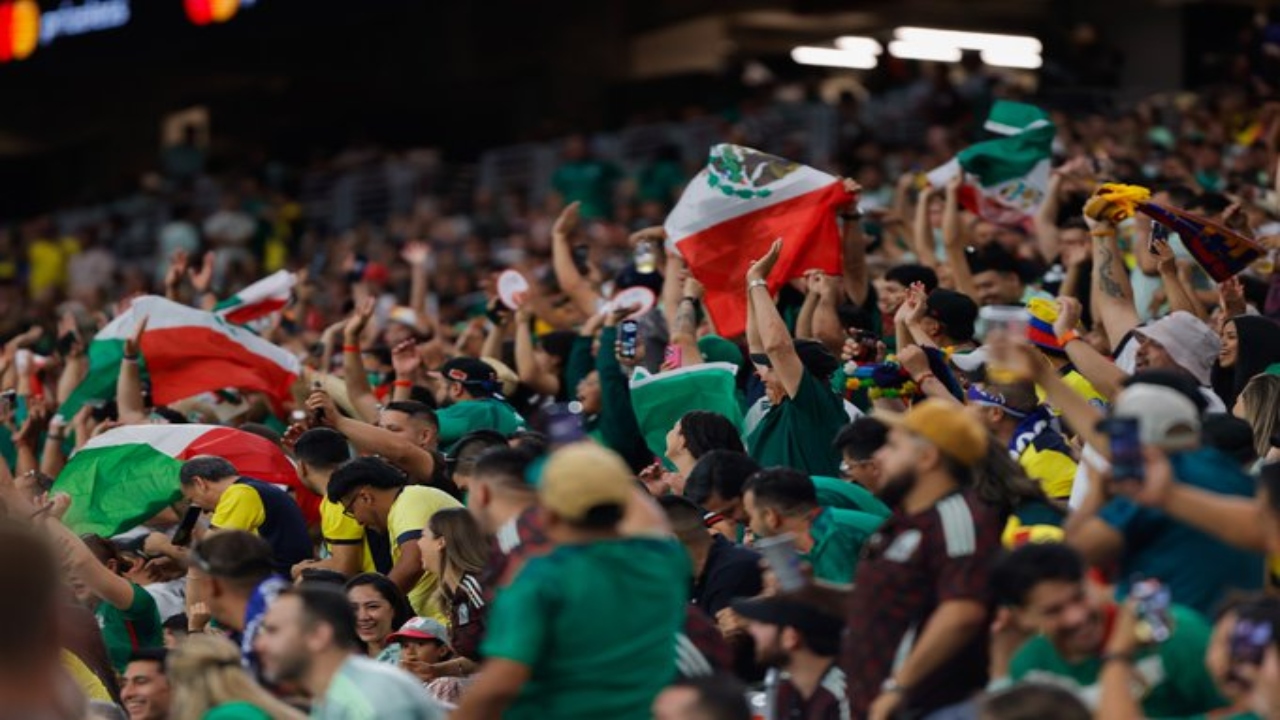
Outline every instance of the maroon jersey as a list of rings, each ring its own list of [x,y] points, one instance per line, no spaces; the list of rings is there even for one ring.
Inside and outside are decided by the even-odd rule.
[[[866,543],[856,573],[840,664],[846,675],[850,702],[855,716],[865,716],[883,684],[909,654],[916,639],[941,602],[953,600],[972,600],[991,608],[988,586],[990,568],[1000,549],[1001,524],[998,513],[967,493],[957,492],[943,498],[929,510],[908,516],[898,509]],[[965,700],[987,684],[987,633],[985,624],[966,645],[929,676],[913,684],[905,699],[905,707],[921,714]]]

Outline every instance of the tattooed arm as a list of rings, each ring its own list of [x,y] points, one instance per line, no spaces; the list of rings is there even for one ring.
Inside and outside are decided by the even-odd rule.
[[[1095,317],[1102,322],[1111,343],[1118,342],[1139,323],[1127,268],[1119,248],[1115,226],[1108,222],[1096,221],[1086,216],[1093,242],[1093,262],[1092,290],[1098,311]]]

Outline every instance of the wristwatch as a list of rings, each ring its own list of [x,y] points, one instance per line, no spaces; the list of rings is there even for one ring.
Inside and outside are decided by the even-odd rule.
[[[757,278],[752,280],[748,282],[748,291],[752,290],[757,287],[766,287],[767,289],[768,284],[766,280]]]

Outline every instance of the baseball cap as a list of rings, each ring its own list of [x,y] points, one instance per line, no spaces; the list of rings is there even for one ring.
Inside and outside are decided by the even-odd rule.
[[[976,384],[971,384],[966,391],[966,398],[969,404],[983,406],[999,408],[1009,415],[1018,418],[1025,418],[1027,413],[1012,407],[1008,404],[1004,395],[1000,393],[987,390]]]
[[[496,358],[486,356],[480,359],[487,365],[491,367],[494,371],[503,395],[510,397],[517,391],[520,380],[516,372],[508,365],[502,361]]]
[[[1111,418],[1137,418],[1139,425],[1139,434],[1142,444],[1154,446],[1167,451],[1194,449],[1199,446],[1201,425],[1198,411],[1194,403],[1176,390],[1165,386],[1148,384],[1135,384],[1128,387],[1118,395],[1112,409]]]
[[[698,349],[707,362],[729,362],[740,368],[744,365],[744,360],[742,352],[736,344],[718,335],[706,335],[697,340]]]
[[[766,624],[796,628],[804,637],[808,645],[808,637],[826,637],[839,636],[843,631],[844,621],[823,611],[816,606],[785,595],[735,600],[731,606],[734,612],[743,618]]]
[[[940,288],[930,293],[926,299],[926,311],[928,315],[939,322],[948,336],[954,340],[962,342],[972,340],[975,332],[975,324],[979,313],[977,304],[965,294]]]
[[[878,411],[873,416],[892,428],[900,428],[918,436],[936,446],[941,452],[966,466],[973,466],[985,457],[989,441],[987,431],[980,425],[979,421],[963,408],[947,401],[930,398],[916,404],[905,413]]]
[[[1201,385],[1209,385],[1212,366],[1220,351],[1221,342],[1217,334],[1206,324],[1187,311],[1176,311],[1167,316],[1135,331],[1139,335],[1160,344],[1178,366],[1192,374]]]
[[[480,359],[469,357],[456,357],[446,362],[440,371],[445,379],[460,383],[472,390],[480,390],[489,394],[496,393],[498,386],[498,375],[492,366]]]
[[[560,517],[572,522],[583,520],[593,508],[610,505],[625,507],[631,500],[635,487],[633,473],[617,453],[592,442],[580,442],[563,447],[551,455],[543,468],[538,495],[543,506]]]
[[[401,324],[405,325],[415,330],[419,327],[419,321],[417,312],[412,308],[405,306],[396,306],[389,311],[388,318],[389,322]]]
[[[418,616],[410,619],[397,631],[388,636],[386,641],[388,644],[401,640],[436,640],[441,642],[446,646],[450,645],[450,635],[448,629],[439,621],[429,617]]]

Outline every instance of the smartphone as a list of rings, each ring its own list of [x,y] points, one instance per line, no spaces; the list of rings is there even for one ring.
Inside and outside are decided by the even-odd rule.
[[[0,407],[2,407],[6,410],[11,410],[16,406],[17,396],[17,391],[13,389],[8,389],[0,393]]]
[[[664,354],[664,365],[668,367],[675,368],[682,367],[683,347],[671,344],[666,346]]]
[[[1239,618],[1234,625],[1229,643],[1231,667],[1230,676],[1237,681],[1246,682],[1244,678],[1238,676],[1234,669],[1237,665],[1248,665],[1256,667],[1261,665],[1268,645],[1272,642],[1273,626],[1269,620]]]
[[[325,412],[323,407],[314,410],[313,417],[316,424],[322,424],[324,420],[324,414]],[[313,382],[312,391],[323,390],[323,385],[321,381],[317,380]]]
[[[65,357],[71,354],[72,349],[78,338],[73,330],[62,335],[57,341],[56,348],[59,355]]]
[[[1138,418],[1116,417],[1106,421],[1107,430],[1109,437],[1113,480],[1141,483],[1144,479],[1144,463],[1139,432],[1139,422]]]
[[[587,437],[583,423],[581,403],[575,402],[553,404],[547,407],[544,413],[546,432],[551,445],[556,448],[581,441]]]
[[[780,589],[785,592],[797,591],[805,587],[806,581],[801,568],[801,560],[794,541],[794,536],[788,532],[777,536],[759,539],[754,544],[754,548],[760,552],[777,580]]]
[[[877,348],[879,340],[875,333],[860,329],[854,328],[849,331],[850,337],[855,340],[858,349],[855,358],[857,360],[862,360],[875,359],[877,352]]]
[[[1145,644],[1157,644],[1166,641],[1173,632],[1172,618],[1170,613],[1171,595],[1168,587],[1156,579],[1148,578],[1134,581],[1131,586],[1130,597],[1135,601],[1137,621],[1135,632],[1139,640]]]
[[[633,320],[624,320],[619,327],[619,353],[623,358],[633,359],[637,357],[638,351],[638,342],[639,326],[637,321]]]
[[[202,513],[201,508],[193,505],[187,509],[172,539],[172,543],[176,546],[183,547],[189,546],[191,541],[194,528]]]
[[[306,410],[296,409],[291,412],[290,417],[292,423],[300,423],[305,422],[307,418]]]

